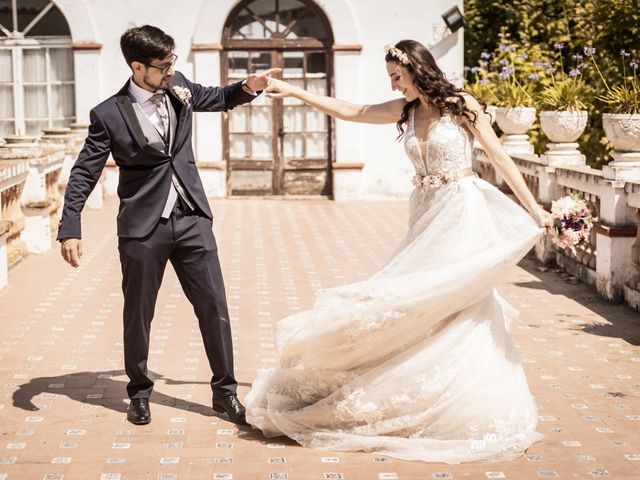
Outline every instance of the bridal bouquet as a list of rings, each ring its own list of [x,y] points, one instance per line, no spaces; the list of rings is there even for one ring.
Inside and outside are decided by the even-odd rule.
[[[554,220],[554,229],[552,233],[552,240],[554,244],[562,248],[569,248],[575,254],[575,246],[586,240],[590,232],[593,225],[592,214],[585,201],[577,195],[573,194],[561,198],[552,202],[551,213]]]

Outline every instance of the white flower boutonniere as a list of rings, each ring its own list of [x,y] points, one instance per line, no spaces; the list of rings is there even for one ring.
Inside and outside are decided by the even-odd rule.
[[[192,96],[191,91],[187,88],[182,86],[174,85],[172,88],[180,100],[187,104],[189,103]]]

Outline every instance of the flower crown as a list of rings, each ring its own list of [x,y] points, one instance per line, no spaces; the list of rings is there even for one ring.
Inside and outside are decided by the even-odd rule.
[[[389,54],[393,57],[397,59],[404,65],[409,65],[410,63],[408,56],[401,50],[396,47],[388,44],[385,48],[385,54]]]

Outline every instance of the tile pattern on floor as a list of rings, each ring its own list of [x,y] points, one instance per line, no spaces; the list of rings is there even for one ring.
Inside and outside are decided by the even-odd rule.
[[[85,255],[80,268],[73,270],[62,262],[56,246],[51,253],[29,257],[10,272],[10,286],[0,292],[0,433],[0,480],[141,479],[293,480],[440,479],[640,478],[640,316],[626,307],[603,303],[588,286],[567,284],[554,272],[539,273],[529,259],[514,269],[500,291],[521,313],[510,329],[525,361],[529,383],[540,409],[539,429],[546,437],[513,462],[452,465],[401,461],[370,453],[344,453],[303,449],[287,438],[267,439],[247,428],[239,428],[214,415],[210,407],[209,369],[195,318],[171,268],[167,269],[153,321],[150,366],[157,384],[152,399],[152,424],[140,428],[125,422],[126,398],[122,357],[120,272],[115,231],[116,202],[109,199],[103,209],[84,213]],[[257,369],[271,367],[276,361],[276,325],[279,318],[312,306],[316,290],[363,279],[381,267],[405,233],[406,202],[334,202],[319,200],[291,201],[259,199],[212,200],[215,230],[225,277],[232,324],[240,398],[245,396]]]

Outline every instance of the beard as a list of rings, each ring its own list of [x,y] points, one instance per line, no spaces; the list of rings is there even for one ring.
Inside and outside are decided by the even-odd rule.
[[[154,90],[167,90],[169,87],[169,82],[170,76],[164,76],[160,81],[156,80],[152,80],[149,75],[144,75],[143,80],[144,84]]]

